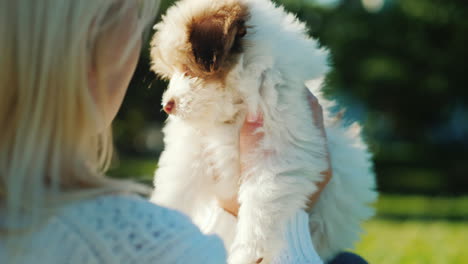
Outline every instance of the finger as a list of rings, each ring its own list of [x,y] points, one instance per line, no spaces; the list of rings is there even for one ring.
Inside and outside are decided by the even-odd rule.
[[[309,197],[309,201],[307,205],[307,210],[310,211],[315,205],[318,201],[320,195],[323,190],[332,178],[333,174],[332,170],[329,149],[328,151],[327,137],[325,129],[323,113],[323,109],[318,100],[307,88],[308,92],[307,97],[309,105],[312,111],[312,115],[315,126],[321,130],[323,136],[325,141],[326,151],[326,159],[328,166],[327,170],[321,172],[322,176],[323,176],[322,181],[317,183],[317,191]]]
[[[258,132],[259,128],[263,127],[263,115],[261,112],[257,113],[255,118],[251,118],[251,120],[256,119],[253,122],[249,122],[247,117],[241,129],[240,133],[239,146],[241,161],[241,172],[244,172],[250,168],[252,164],[252,161],[246,158],[254,149],[258,147],[260,143],[263,138],[264,134],[263,132],[259,131]]]
[[[261,119],[262,119],[263,116],[261,112],[259,111],[255,113],[249,112],[246,117],[246,122],[253,123],[257,122]]]
[[[246,117],[246,122],[249,123],[256,123],[260,125],[263,125],[263,113],[260,111],[259,111],[255,113],[248,113]]]
[[[241,129],[241,136],[249,136],[254,134],[257,129],[263,127],[263,122],[264,122],[263,118],[263,114],[262,112],[258,112],[254,114],[249,113],[248,115],[247,113],[246,119]]]
[[[324,127],[323,110],[317,98],[308,90],[307,98],[309,103],[309,105],[312,111],[314,123],[318,128],[322,130],[324,137],[325,135]]]
[[[219,206],[225,210],[228,213],[236,217],[238,216],[238,213],[240,206],[237,199],[238,198],[237,195],[229,199],[218,199]]]

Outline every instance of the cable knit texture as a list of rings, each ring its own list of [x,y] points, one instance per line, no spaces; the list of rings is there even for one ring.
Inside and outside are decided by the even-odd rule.
[[[270,264],[323,264],[323,262],[320,258],[315,249],[310,235],[309,222],[309,216],[304,210],[300,210],[295,214],[289,218],[282,231],[283,240],[285,244],[283,248],[277,255]],[[198,221],[202,231],[207,234],[218,234],[224,239],[225,247],[229,249],[235,236],[237,219],[233,216],[217,206],[211,205],[209,208],[208,213],[204,212],[203,217],[199,217],[205,221]]]
[[[49,263],[90,264],[99,263],[103,264],[134,263],[198,263],[217,264],[226,262],[226,253],[222,242],[217,236],[205,236],[191,222],[187,217],[175,211],[160,207],[140,198],[131,196],[105,196],[72,204],[60,210],[54,217],[50,218],[46,226],[34,233],[30,234],[26,241],[31,242],[20,253],[21,259],[15,259],[15,263]],[[8,263],[3,259],[7,253],[5,247],[0,240],[0,263]]]
[[[305,211],[301,210],[288,220],[286,227],[283,230],[284,241],[286,241],[286,245],[277,257],[273,260],[271,264],[291,264],[295,263],[300,264],[323,264],[315,249],[310,235],[309,226],[309,216]]]

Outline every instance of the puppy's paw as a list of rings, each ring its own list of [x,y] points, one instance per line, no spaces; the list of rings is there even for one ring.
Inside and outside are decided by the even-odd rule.
[[[265,262],[264,261],[263,250],[261,250],[253,245],[245,244],[235,244],[231,249],[228,260],[228,264],[248,264],[267,263]]]

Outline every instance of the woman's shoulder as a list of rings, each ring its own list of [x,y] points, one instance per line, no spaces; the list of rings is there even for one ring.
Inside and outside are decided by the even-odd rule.
[[[83,234],[90,232],[97,234],[111,234],[112,235],[105,238],[112,239],[135,241],[138,235],[146,237],[151,236],[152,239],[164,239],[161,237],[175,235],[182,233],[188,234],[199,232],[198,228],[192,223],[189,217],[177,211],[154,204],[145,199],[135,195],[105,195],[72,203],[63,208],[57,215],[59,219],[73,227]],[[118,231],[118,234],[114,234],[113,231]]]
[[[195,263],[224,263],[225,252],[222,242],[217,236],[204,236],[188,217],[179,212],[156,205],[138,196],[122,195],[111,195],[98,197],[74,203],[62,209],[58,217],[83,238],[86,243],[102,257],[111,257],[115,263],[126,263],[137,260],[143,263],[150,263],[156,259],[160,263],[186,263],[187,258],[195,259]],[[207,261],[214,254],[214,262]],[[203,249],[207,247],[209,251]]]
[[[141,197],[134,195],[104,195],[72,203],[64,207],[59,214],[63,218],[69,219],[72,218],[77,218],[90,224],[97,224],[96,228],[104,227],[100,225],[112,226],[117,224],[121,227],[124,222],[128,222],[136,219],[140,223],[145,223],[146,228],[151,228],[153,224],[162,225],[191,224],[190,219],[180,212],[156,205]]]

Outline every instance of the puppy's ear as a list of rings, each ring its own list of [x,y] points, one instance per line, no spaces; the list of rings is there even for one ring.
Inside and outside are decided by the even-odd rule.
[[[195,61],[202,70],[209,73],[216,72],[224,63],[230,55],[242,52],[242,44],[241,39],[247,34],[247,28],[245,24],[247,17],[246,9],[240,6],[233,6],[231,7],[225,7],[213,13],[208,13],[196,18],[194,18],[189,28],[189,39]]]

